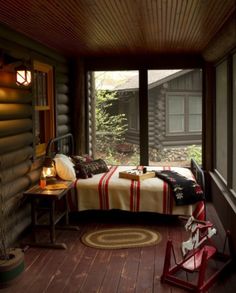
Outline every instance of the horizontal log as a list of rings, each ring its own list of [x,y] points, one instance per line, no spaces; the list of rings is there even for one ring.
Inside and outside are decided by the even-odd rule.
[[[63,84],[57,84],[56,88],[57,86],[57,93],[68,94],[69,90],[67,85]]]
[[[68,95],[64,94],[60,94],[60,92],[57,96],[57,100],[58,104],[68,104],[69,100],[69,99]]]
[[[56,73],[56,84],[67,84],[69,83],[69,79],[68,74],[64,74],[58,71]]]
[[[5,87],[6,88],[2,87],[0,93],[0,103],[18,103],[22,104],[27,103],[31,103],[32,99],[32,95],[30,91],[25,89],[18,88],[14,89]]]
[[[29,131],[32,129],[32,120],[30,119],[19,119],[15,120],[10,120],[0,121],[0,137],[8,136],[12,135]]]
[[[59,128],[57,129],[58,131],[58,136],[60,136],[66,134],[70,132],[70,127],[67,125],[62,125],[57,127]]]
[[[17,222],[15,223],[16,222],[11,223],[13,227],[9,227],[7,230],[6,239],[6,243],[8,247],[10,247],[14,245],[21,235],[31,223],[30,212],[30,207],[28,204],[27,210],[25,207],[22,214],[21,212],[21,217],[17,217]]]
[[[32,158],[34,151],[32,147],[30,146],[26,146],[28,147],[21,148],[18,150],[0,155],[0,170],[5,170],[3,169],[8,168],[11,166],[13,166],[19,164],[24,161],[29,159]]]
[[[23,200],[23,196],[21,192],[10,199],[6,202],[4,204],[4,218],[11,216],[22,204]]]
[[[68,124],[70,120],[68,115],[58,115],[57,120],[58,125]]]
[[[15,74],[12,72],[1,71],[0,74],[0,82],[1,88],[5,86],[9,87],[9,84],[17,83],[16,82]]]
[[[28,176],[25,176],[18,178],[12,182],[9,182],[5,184],[2,184],[2,198],[4,203],[6,202],[19,193],[22,193],[30,187],[32,182]]]
[[[69,113],[69,107],[68,106],[64,104],[61,104],[57,106],[58,114],[60,115],[61,114],[65,114]]]
[[[13,104],[2,104],[0,108],[0,120],[20,119],[23,118],[31,118],[32,114],[32,107],[31,105]]]
[[[5,184],[9,182],[13,182],[14,180],[27,174],[30,170],[32,162],[29,160],[27,161],[25,161],[17,165],[11,167],[7,169],[2,170],[0,174],[0,181],[3,183],[1,184]]]
[[[31,171],[42,168],[42,166],[45,160],[45,157],[42,156],[42,157],[35,158],[33,162],[32,161]]]
[[[15,243],[15,242],[19,236],[30,224],[31,223],[30,218],[30,207],[28,204],[26,207],[19,209],[15,212],[14,217],[7,217],[6,220],[6,225],[5,223],[7,234],[7,243]]]
[[[62,73],[65,74],[69,74],[69,68],[67,63],[65,62],[59,62],[61,63],[57,63],[56,68],[56,75],[57,73],[62,74]]]
[[[30,181],[30,185],[34,185],[37,184],[40,177],[41,172],[41,168],[34,170],[27,174],[27,177]]]
[[[17,150],[21,149],[32,144],[33,142],[33,134],[28,132],[27,133],[1,138],[0,139],[0,154],[6,153]]]

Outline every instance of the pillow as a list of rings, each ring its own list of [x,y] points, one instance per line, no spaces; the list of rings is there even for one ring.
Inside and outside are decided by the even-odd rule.
[[[71,159],[74,164],[80,163],[83,162],[89,162],[93,161],[93,158],[87,154],[82,154],[84,155],[75,155],[71,156]]]
[[[82,162],[75,165],[76,175],[77,178],[83,178],[83,179],[87,178],[92,177],[93,173],[94,175],[96,174],[108,172],[109,170],[105,161],[101,159],[99,159],[89,162]]]
[[[57,154],[54,159],[56,171],[58,176],[62,179],[65,180],[73,181],[76,179],[76,175],[74,167],[74,165],[71,161],[70,158],[65,155],[61,154]]]
[[[64,160],[69,162],[72,163],[71,158],[64,154],[59,153],[57,154],[56,154],[55,158],[60,158],[64,159]]]

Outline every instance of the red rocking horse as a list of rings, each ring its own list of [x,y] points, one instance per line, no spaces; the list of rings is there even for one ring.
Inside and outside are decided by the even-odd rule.
[[[231,239],[229,231],[226,234],[223,250],[223,252],[219,252],[211,240],[212,236],[216,234],[216,230],[213,226],[213,224],[208,221],[200,221],[193,218],[179,217],[182,219],[187,221],[185,229],[190,232],[190,238],[186,241],[182,242],[181,249],[183,257],[181,261],[177,262],[173,246],[172,241],[168,239],[166,250],[163,272],[161,279],[162,282],[166,282],[194,292],[204,292],[210,288],[216,280],[221,272],[232,262],[232,257],[233,255]],[[218,263],[218,267],[214,269],[210,267],[210,262],[213,258]],[[197,275],[190,281],[187,273],[196,273]],[[226,245],[228,241],[229,254],[225,254]],[[170,257],[174,256],[174,265],[172,265],[173,261]],[[209,271],[213,271],[213,273],[209,275]],[[188,278],[183,279],[183,275]]]

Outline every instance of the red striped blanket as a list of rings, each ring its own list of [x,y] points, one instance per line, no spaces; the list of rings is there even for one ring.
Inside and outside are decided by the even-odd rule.
[[[156,177],[139,181],[121,178],[119,178],[119,172],[136,168],[136,166],[110,166],[109,172],[95,175],[91,178],[85,179],[79,179],[75,182],[76,198],[76,210],[80,211],[85,210],[106,210],[117,209],[135,212],[154,212],[166,214],[181,215],[192,215],[198,219],[205,219],[204,208],[204,202],[201,201],[193,205],[176,206],[172,192],[167,183]],[[189,169],[177,167],[168,167],[169,170],[173,170],[190,179],[193,179],[193,175]],[[163,170],[163,167],[157,167],[149,166],[146,170]]]

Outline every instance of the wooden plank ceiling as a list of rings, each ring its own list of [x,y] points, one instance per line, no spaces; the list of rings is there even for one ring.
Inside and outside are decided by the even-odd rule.
[[[5,25],[68,56],[85,55],[107,55],[145,53],[201,53],[213,37],[219,30],[236,8],[236,0],[67,0],[63,1],[57,0],[32,0],[28,1],[10,0],[3,0],[0,6],[0,22]]]

